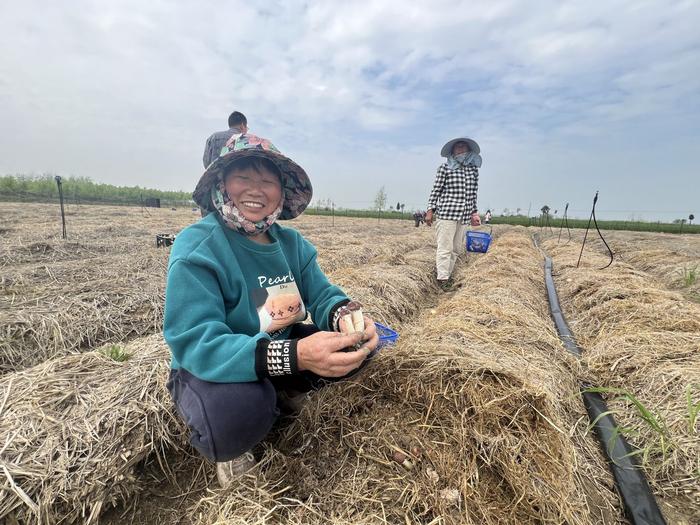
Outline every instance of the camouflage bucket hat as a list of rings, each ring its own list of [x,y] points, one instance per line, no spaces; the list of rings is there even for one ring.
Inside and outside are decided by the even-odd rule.
[[[266,158],[273,162],[280,171],[284,202],[279,219],[292,219],[298,216],[306,209],[312,198],[313,192],[310,180],[304,169],[283,154],[268,140],[251,134],[234,134],[222,149],[218,158],[210,164],[201,177],[193,193],[193,199],[196,204],[208,211],[216,210],[211,198],[211,191],[213,187],[223,180],[224,176],[232,163],[245,157],[257,157]]]

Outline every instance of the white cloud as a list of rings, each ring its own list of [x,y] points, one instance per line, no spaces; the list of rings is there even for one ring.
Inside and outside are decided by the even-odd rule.
[[[268,135],[319,169],[318,187],[334,186],[326,167],[342,164],[344,170],[371,185],[392,170],[397,153],[409,161],[400,164],[407,201],[423,201],[423,177],[431,178],[438,156],[423,157],[452,135],[473,133],[485,147],[485,170],[497,168],[496,179],[513,181],[520,165],[505,151],[547,151],[555,157],[600,155],[606,133],[629,138],[608,155],[633,155],[637,136],[659,127],[683,135],[696,134],[699,109],[694,95],[700,86],[700,56],[697,31],[700,3],[689,1],[645,2],[622,0],[607,2],[444,1],[276,2],[258,10],[248,2],[104,2],[77,0],[59,4],[30,1],[0,6],[0,102],[4,113],[0,123],[0,172],[53,170],[122,183],[189,188],[199,172],[202,143],[207,134],[223,127],[228,113],[236,107],[249,115],[252,130]],[[696,155],[682,149],[675,160],[684,173]],[[518,193],[503,189],[499,198],[514,199]],[[352,200],[372,199],[363,193]]]

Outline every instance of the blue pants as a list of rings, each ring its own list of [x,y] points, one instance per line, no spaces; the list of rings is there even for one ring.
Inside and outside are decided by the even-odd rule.
[[[171,370],[167,386],[179,413],[190,429],[190,442],[196,450],[209,459],[217,462],[230,460],[249,450],[264,439],[281,413],[277,405],[277,391],[307,392],[322,387],[326,382],[337,380],[333,378],[326,379],[309,372],[291,376],[284,376],[243,383],[214,383],[201,380],[184,369]],[[298,324],[293,327],[290,338],[303,338],[320,330],[316,326]]]

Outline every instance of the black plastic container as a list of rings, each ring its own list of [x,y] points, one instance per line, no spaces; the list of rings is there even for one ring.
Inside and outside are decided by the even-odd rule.
[[[156,234],[156,247],[164,247],[171,246],[175,240],[175,236],[171,234],[164,233]]]

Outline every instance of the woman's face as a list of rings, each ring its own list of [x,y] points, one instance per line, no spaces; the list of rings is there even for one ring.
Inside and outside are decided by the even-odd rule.
[[[455,156],[461,154],[466,153],[469,151],[469,147],[467,143],[465,142],[457,142],[453,147],[452,152],[453,156]]]
[[[225,178],[224,185],[230,198],[246,219],[255,222],[262,220],[276,210],[282,200],[282,190],[281,183],[277,175],[262,167],[259,172],[252,168],[238,169],[234,168]]]

